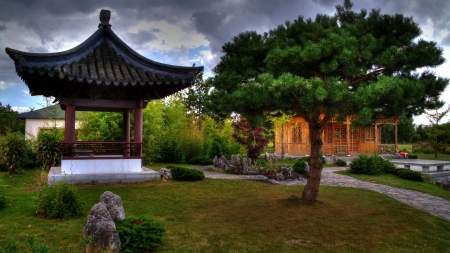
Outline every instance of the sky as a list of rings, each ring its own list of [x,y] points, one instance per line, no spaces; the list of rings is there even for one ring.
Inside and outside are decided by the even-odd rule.
[[[313,19],[318,14],[334,15],[336,5],[342,5],[344,0],[188,0],[82,0],[72,1],[50,0],[0,0],[0,102],[4,105],[9,104],[17,111],[22,112],[43,107],[46,103],[41,96],[31,96],[27,87],[16,74],[13,62],[3,49],[9,47],[17,50],[40,53],[57,52],[70,49],[80,44],[98,29],[100,9],[107,9],[112,11],[110,23],[112,30],[128,45],[143,56],[162,63],[183,66],[205,66],[205,76],[213,76],[212,70],[220,60],[222,46],[240,33],[247,31],[255,31],[262,33],[274,28],[288,20],[292,21],[300,16]],[[353,11],[380,9],[383,14],[401,13],[412,17],[422,30],[421,39],[437,42],[439,47],[443,48],[446,62],[438,68],[430,69],[439,76],[450,78],[450,0],[353,0],[354,4]],[[446,106],[450,106],[450,85],[440,98],[446,101]],[[415,124],[428,124],[427,118],[423,115],[414,119]]]

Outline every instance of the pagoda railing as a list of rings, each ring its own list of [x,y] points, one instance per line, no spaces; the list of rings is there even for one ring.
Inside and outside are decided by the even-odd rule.
[[[62,155],[62,159],[87,159],[130,158],[142,158],[142,142],[130,142],[92,141],[77,141],[75,142],[59,142],[58,145]]]
[[[394,154],[398,152],[395,149],[395,144],[377,144],[377,153],[384,154]]]

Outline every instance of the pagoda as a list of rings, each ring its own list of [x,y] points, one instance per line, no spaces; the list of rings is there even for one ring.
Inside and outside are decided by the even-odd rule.
[[[65,124],[64,141],[59,144],[62,152],[61,167],[55,167],[51,168],[48,179],[50,184],[63,180],[69,183],[98,182],[128,182],[149,180],[159,178],[159,174],[142,167],[142,111],[147,105],[148,101],[164,98],[194,84],[196,75],[203,71],[203,67],[190,67],[174,66],[161,63],[143,57],[132,49],[113,32],[109,23],[111,12],[107,10],[100,10],[100,23],[97,31],[81,44],[69,50],[55,53],[36,53],[24,52],[8,48],[4,50],[14,62],[17,74],[27,85],[31,95],[41,95],[47,97],[54,97],[56,101],[65,112]],[[105,142],[77,141],[75,134],[75,111],[90,111],[121,112],[123,116],[123,137],[121,141]],[[131,140],[130,113],[134,113],[133,140]]]

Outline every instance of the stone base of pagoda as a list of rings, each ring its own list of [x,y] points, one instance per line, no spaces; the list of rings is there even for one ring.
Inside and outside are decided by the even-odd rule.
[[[80,169],[77,170],[73,168],[81,168],[79,167],[73,167],[74,163],[71,164],[72,171],[66,167],[64,170],[63,167],[52,167],[48,175],[48,184],[53,185],[61,182],[65,182],[69,184],[98,183],[127,183],[134,182],[157,181],[161,180],[160,173],[144,167],[139,167],[139,170],[135,167],[122,167],[122,169],[118,168],[119,161],[129,160],[133,159],[117,159],[112,167],[107,166],[103,167],[88,165],[84,170]],[[98,160],[96,165],[101,164]],[[84,165],[84,163],[76,164],[77,165]],[[94,160],[86,160],[91,162]],[[63,163],[61,164],[67,165],[67,163]]]
[[[142,171],[142,158],[126,158],[110,156],[103,156],[100,158],[98,157],[90,159],[89,158],[83,159],[75,159],[65,158],[61,160],[61,172],[64,174],[93,174],[116,173],[138,173]]]

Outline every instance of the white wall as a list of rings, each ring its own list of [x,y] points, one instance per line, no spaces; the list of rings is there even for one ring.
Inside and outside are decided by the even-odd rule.
[[[64,120],[59,120],[39,119],[26,119],[25,122],[25,138],[27,139],[31,139],[32,137],[36,137],[39,132],[40,127],[41,128],[54,128],[52,127],[60,128],[64,128]],[[78,129],[80,125],[80,121],[76,121],[75,126],[76,129]]]

